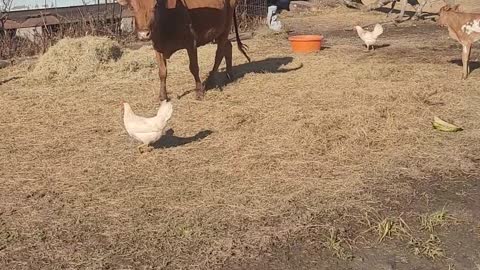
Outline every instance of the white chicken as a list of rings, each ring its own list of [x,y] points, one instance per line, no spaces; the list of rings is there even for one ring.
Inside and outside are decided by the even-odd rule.
[[[143,143],[142,145],[138,146],[138,149],[141,153],[143,147],[146,147],[149,152],[154,148],[149,146],[151,144],[155,142],[160,139],[162,135],[164,135],[166,126],[168,121],[171,117],[173,112],[173,107],[171,103],[164,100],[160,105],[156,116],[149,118],[138,116],[133,112],[129,104],[124,102],[123,104],[124,108],[124,125],[126,130],[130,136]]]
[[[356,32],[357,30],[358,35],[364,42],[367,47],[367,51],[369,51],[371,45],[374,51],[376,47],[372,46],[376,43],[378,37],[383,33],[383,28],[381,24],[376,24],[373,31],[369,31],[365,30],[360,26],[355,26]]]

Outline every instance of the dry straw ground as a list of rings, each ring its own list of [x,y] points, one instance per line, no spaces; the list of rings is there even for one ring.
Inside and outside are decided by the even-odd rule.
[[[400,210],[419,188],[436,181],[448,187],[452,179],[468,181],[478,176],[480,143],[480,70],[474,70],[469,81],[460,81],[461,68],[448,60],[459,59],[460,47],[447,39],[447,32],[429,23],[399,26],[387,25],[380,43],[389,45],[367,54],[351,28],[355,24],[367,24],[383,20],[384,14],[366,14],[342,8],[317,13],[287,18],[283,21],[297,32],[322,33],[327,37],[326,48],[317,54],[302,56],[292,54],[285,38],[264,33],[246,42],[254,62],[246,64],[240,52],[234,50],[235,81],[207,92],[205,101],[195,101],[192,93],[176,99],[194,86],[185,52],[176,53],[169,62],[168,88],[175,108],[168,136],[158,143],[155,151],[141,155],[122,127],[121,100],[127,100],[139,114],[155,113],[158,83],[150,46],[134,52],[119,48],[118,57],[108,53],[118,45],[99,39],[66,40],[34,63],[26,63],[0,71],[2,80],[21,76],[0,86],[0,201],[0,269],[159,269],[190,269],[239,268],[269,254],[275,256],[274,248],[308,233],[308,228],[317,227],[328,236],[333,228],[346,226],[372,209],[382,211],[394,204]],[[434,114],[463,127],[464,131],[452,134],[436,132],[430,125]],[[214,46],[205,46],[199,50],[201,70],[205,76],[213,64]],[[452,259],[472,266],[477,257],[471,257],[470,261],[460,258]],[[221,86],[225,80],[224,71],[216,76]],[[476,213],[464,213],[465,220],[474,219]],[[323,246],[313,238],[305,238],[318,247]]]

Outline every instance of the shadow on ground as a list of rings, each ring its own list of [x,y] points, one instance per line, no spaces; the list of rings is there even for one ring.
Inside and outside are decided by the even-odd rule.
[[[478,61],[469,61],[470,71],[473,72],[475,70],[480,68],[480,62]],[[457,59],[448,61],[450,63],[455,64],[459,66],[463,67],[463,64],[461,59]]]
[[[286,68],[282,66],[287,65],[293,61],[293,57],[278,57],[276,58],[269,58],[257,61],[248,62],[240,65],[233,66],[233,77],[231,80],[227,80],[226,71],[218,72],[209,77],[205,81],[205,90],[207,91],[216,88],[223,90],[223,87],[242,78],[247,74],[254,73],[285,73],[301,69],[303,66],[302,64],[296,67],[290,68]],[[179,99],[195,90],[189,90],[176,97]]]
[[[174,131],[173,129],[169,129],[166,133],[160,140],[156,142],[153,146],[156,149],[160,149],[171,148],[180,146],[188,144],[193,142],[200,141],[207,137],[214,132],[210,130],[199,131],[196,135],[189,137],[179,137],[174,135]]]

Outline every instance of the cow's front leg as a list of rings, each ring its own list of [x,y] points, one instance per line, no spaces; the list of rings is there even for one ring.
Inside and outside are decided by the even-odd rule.
[[[393,0],[395,1],[392,1],[391,7],[388,13],[387,12],[387,17],[388,17],[392,14],[396,4],[397,0]]]
[[[187,49],[190,64],[189,67],[190,71],[193,76],[195,80],[196,88],[195,87],[197,101],[203,99],[204,95],[204,88],[200,79],[199,72],[198,57],[196,45],[191,47]]]
[[[465,44],[464,46],[463,44],[462,56],[463,72],[462,79],[467,79],[467,76],[468,78],[470,68],[469,67],[469,59],[471,51],[471,44]]]
[[[166,85],[167,71],[167,67],[166,60],[163,54],[159,52],[156,52],[156,57],[159,69],[160,87],[159,94],[159,98],[160,102],[168,99],[167,94]]]
[[[412,18],[412,20],[416,20],[420,19],[420,18],[422,15],[423,9],[425,6],[429,1],[430,0],[423,0],[425,1],[421,4],[419,4],[416,6],[416,10],[415,13]]]

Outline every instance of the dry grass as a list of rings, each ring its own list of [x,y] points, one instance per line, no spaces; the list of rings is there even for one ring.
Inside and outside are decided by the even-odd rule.
[[[156,66],[156,62],[154,56],[154,52],[151,46],[144,46],[137,50],[126,49],[121,47],[116,41],[105,37],[86,36],[79,38],[66,38],[61,40],[55,45],[50,48],[45,54],[41,56],[28,75],[28,81],[35,84],[42,83],[49,83],[56,81],[74,83],[80,80],[84,81],[114,73],[124,73],[129,75],[139,73],[143,76],[145,72],[151,73]]]
[[[141,72],[146,70],[149,72],[153,69],[157,67],[155,59],[155,55],[153,50],[151,46],[144,46],[137,50],[132,50],[126,49],[121,57],[117,63],[114,63],[115,69],[121,72],[129,73],[134,72]]]
[[[93,77],[99,72],[102,66],[121,57],[122,51],[118,43],[106,37],[99,37],[88,36],[80,38],[67,38],[60,40],[57,44],[50,48],[45,54],[41,56],[33,71],[29,74],[29,78],[50,82],[53,80],[59,81],[72,80],[78,80],[84,78]]]
[[[444,226],[447,222],[447,221],[453,219],[447,213],[446,209],[442,209],[433,213],[420,216],[421,228],[431,233],[433,233],[436,227],[440,226]]]
[[[386,218],[380,222],[377,226],[377,230],[379,237],[378,241],[380,242],[384,241],[387,237],[398,236],[396,237],[410,236],[411,238],[409,226],[406,223],[401,217],[397,217],[399,218]]]
[[[409,244],[413,249],[415,254],[424,256],[433,260],[436,259],[440,258],[445,257],[445,253],[443,248],[442,247],[442,243],[440,239],[436,235],[430,234],[429,238],[425,240],[416,239],[412,239]]]
[[[343,240],[340,236],[339,238],[338,230],[332,228],[330,231],[329,235],[325,240],[323,244],[324,246],[338,258],[344,260],[349,260],[353,259],[353,256],[350,251],[349,251],[343,246],[346,244],[344,238]]]
[[[394,238],[403,239],[406,237],[409,239],[411,238],[411,229],[401,216],[395,217],[383,217],[379,214],[374,212],[366,212],[363,218],[359,222],[363,227],[368,228],[358,235],[354,240],[356,240],[361,237],[366,239],[365,234],[370,232],[374,232],[378,235],[377,242],[380,243],[388,239],[396,239]]]
[[[426,257],[433,260],[445,257],[445,251],[443,245],[438,236],[433,234],[436,227],[445,225],[447,221],[454,219],[449,215],[447,215],[446,209],[443,209],[430,214],[425,214],[420,216],[420,222],[408,224],[402,217],[390,217],[382,218],[377,214],[371,214],[372,218],[367,214],[364,219],[366,221],[364,225],[370,229],[362,233],[362,235],[371,231],[376,231],[378,236],[378,242],[382,242],[388,239],[397,239],[407,243],[412,248],[415,255],[425,256]],[[423,231],[429,232],[427,240],[422,240]]]
[[[131,268],[167,265],[175,269],[196,268],[208,269],[221,268],[227,260],[239,263],[254,258],[290,235],[301,234],[304,227],[314,222],[328,224],[335,221],[323,218],[334,212],[361,212],[372,207],[380,207],[385,198],[407,196],[414,188],[411,179],[418,183],[439,175],[443,178],[478,174],[478,163],[470,157],[478,153],[480,84],[478,69],[468,81],[460,81],[461,68],[446,61],[460,56],[460,49],[451,49],[445,33],[415,34],[406,30],[387,29],[382,41],[392,45],[371,53],[365,53],[353,32],[330,32],[350,26],[354,11],[336,10],[332,15],[322,14],[319,19],[336,23],[320,30],[327,35],[330,48],[313,55],[296,56],[291,54],[286,40],[259,38],[247,41],[253,61],[249,65],[234,48],[235,82],[208,92],[204,101],[195,101],[192,94],[173,101],[174,113],[170,126],[175,133],[160,142],[157,150],[143,155],[136,154],[136,143],[129,139],[122,126],[120,100],[125,99],[140,113],[150,114],[156,110],[157,76],[150,64],[124,64],[122,58],[112,62],[110,55],[81,48],[66,48],[49,62],[40,60],[32,72],[16,67],[1,70],[1,79],[24,74],[25,78],[2,84],[0,92],[1,156],[0,219],[1,269],[29,268]],[[169,62],[168,89],[172,98],[194,87],[193,80],[188,70],[186,53],[178,52]],[[430,121],[433,115],[450,118],[466,129],[462,133],[448,134],[437,132],[431,128]],[[215,47],[206,45],[199,52],[201,71],[205,76],[212,66]],[[135,59],[148,59],[153,51],[145,49],[135,54]],[[414,245],[431,258],[440,251],[422,251],[430,243]],[[55,80],[35,83],[38,76]],[[223,72],[217,76],[220,86],[225,79]],[[369,23],[375,16],[369,14],[365,22]],[[68,60],[64,55],[72,55],[76,60]],[[47,67],[57,71],[53,77]]]

